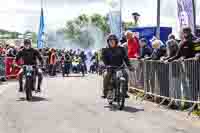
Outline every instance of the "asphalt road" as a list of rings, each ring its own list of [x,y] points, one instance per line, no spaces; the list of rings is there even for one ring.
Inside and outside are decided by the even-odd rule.
[[[24,94],[17,93],[16,89],[18,86],[16,82],[10,82],[0,85],[0,133],[200,133],[200,121],[196,120],[187,119],[185,113],[168,110],[159,107],[152,103],[136,101],[132,96],[126,103],[126,107],[123,111],[119,111],[114,108],[110,108],[105,100],[100,98],[101,92],[101,78],[94,75],[88,75],[84,78],[78,77],[71,77],[65,78],[61,77],[51,78],[45,78],[43,84],[43,92],[40,94],[36,94],[33,102],[28,102],[24,100]]]

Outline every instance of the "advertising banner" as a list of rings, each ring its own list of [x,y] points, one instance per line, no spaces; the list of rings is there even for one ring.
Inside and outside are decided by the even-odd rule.
[[[195,28],[194,23],[195,25],[194,21],[194,17],[193,4],[193,0],[177,0],[178,13],[178,17],[180,30],[184,27],[191,27],[191,28],[194,33],[194,26]]]

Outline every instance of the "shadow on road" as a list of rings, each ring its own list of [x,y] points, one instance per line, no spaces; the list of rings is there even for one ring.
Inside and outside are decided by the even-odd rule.
[[[76,77],[84,77],[81,75],[69,75],[68,77],[66,76],[63,78],[67,77],[65,78]],[[87,75],[83,76],[86,77],[86,76]]]
[[[83,77],[82,74],[78,74],[76,75],[71,75],[67,76],[65,75],[64,77],[60,75],[52,76],[47,75],[49,76],[45,76],[51,79],[57,78],[60,77],[66,78],[77,77]],[[83,76],[86,77],[88,75]]]
[[[123,110],[119,110],[117,107],[117,105],[114,105],[110,106],[104,106],[105,108],[109,108],[111,112],[112,111],[122,111],[130,113],[134,113],[142,111],[144,111],[144,109],[138,109],[133,107],[127,106],[125,106]]]
[[[50,101],[48,99],[36,96],[33,96],[31,101],[29,102],[35,102],[46,101]],[[25,97],[22,97],[17,100],[18,101],[27,101]]]

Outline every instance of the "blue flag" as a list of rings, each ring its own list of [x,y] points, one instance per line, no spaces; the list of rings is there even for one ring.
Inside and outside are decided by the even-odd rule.
[[[118,11],[114,11],[116,12],[110,12],[109,15],[109,22],[111,33],[115,34],[120,40],[121,36],[122,28],[121,17],[121,13]]]
[[[41,8],[41,12],[40,21],[39,29],[37,41],[37,48],[43,48],[44,46],[44,25],[45,27],[44,22],[43,8]]]
[[[121,7],[121,0],[107,0],[109,7],[109,11],[110,9],[108,16],[108,22],[110,27],[111,33],[116,34],[119,39],[121,38],[122,28]]]

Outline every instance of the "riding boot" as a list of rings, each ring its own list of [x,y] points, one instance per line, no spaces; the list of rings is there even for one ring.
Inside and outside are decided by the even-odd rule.
[[[37,92],[41,92],[41,87],[42,81],[43,79],[42,74],[38,74],[38,81]]]
[[[23,73],[19,74],[19,83],[20,89],[19,87],[19,92],[23,92]]]

